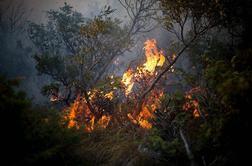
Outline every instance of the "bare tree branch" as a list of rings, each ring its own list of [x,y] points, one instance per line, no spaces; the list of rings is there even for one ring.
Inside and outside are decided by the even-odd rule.
[[[190,148],[187,140],[181,128],[180,127],[179,132],[180,136],[184,144],[186,152],[187,155],[189,160],[190,160],[191,164],[191,166],[195,166],[194,157],[194,156]]]

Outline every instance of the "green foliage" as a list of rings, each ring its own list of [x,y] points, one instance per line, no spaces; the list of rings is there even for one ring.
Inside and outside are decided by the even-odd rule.
[[[251,84],[252,80],[251,61],[252,48],[242,48],[236,43],[227,43],[214,31],[205,38],[197,41],[194,47],[188,49],[192,65],[197,71],[185,71],[181,69],[176,73],[184,77],[184,83],[190,87],[200,87],[204,90],[204,94],[192,94],[191,99],[197,99],[200,110],[204,113],[197,118],[194,117],[192,111],[183,110],[183,105],[186,101],[184,92],[178,91],[172,94],[165,94],[162,100],[162,109],[154,111],[157,117],[153,122],[153,128],[148,131],[140,129],[128,122],[127,115],[127,110],[135,108],[134,102],[116,105],[116,101],[107,99],[98,92],[93,102],[99,111],[118,116],[113,122],[121,120],[123,125],[114,128],[98,129],[87,135],[73,129],[68,129],[62,121],[61,113],[54,110],[31,108],[29,103],[24,94],[13,90],[12,86],[17,84],[16,80],[10,82],[0,77],[0,108],[3,119],[1,125],[4,140],[2,143],[8,147],[3,150],[5,160],[12,165],[42,165],[49,164],[82,165],[87,163],[91,165],[188,165],[192,157],[188,156],[187,147],[192,151],[194,161],[200,165],[243,165],[249,158],[244,151],[244,147],[249,147],[249,112],[247,108],[251,108]],[[75,95],[81,90],[88,91],[92,89],[96,89],[104,94],[120,87],[120,79],[102,77],[108,64],[112,61],[115,55],[119,55],[132,46],[132,42],[127,35],[127,29],[120,26],[120,21],[109,16],[114,10],[107,6],[99,15],[91,19],[86,19],[79,13],[74,11],[72,7],[66,4],[58,10],[50,10],[48,14],[49,22],[45,25],[30,24],[30,37],[40,52],[34,58],[37,64],[36,68],[40,74],[47,74],[53,78],[53,83],[43,87],[42,92],[46,95],[59,92],[63,85],[70,93]],[[199,21],[202,16],[214,24],[218,24],[224,30],[235,32],[236,28],[242,25],[245,32],[249,28],[245,26],[246,20],[241,19],[236,9],[232,15],[232,8],[237,9],[234,2],[228,2],[212,0],[208,1],[161,0],[167,29],[173,28],[173,21],[178,22],[187,14]],[[245,43],[248,38],[243,36],[240,40]],[[180,134],[183,129],[184,139]],[[185,141],[189,144],[186,148]],[[229,37],[234,37],[231,33]],[[116,112],[116,108],[121,111]],[[176,47],[181,46],[177,43]],[[74,89],[75,93],[70,92]]]
[[[121,28],[119,19],[113,19],[109,16],[114,10],[107,6],[96,16],[92,19],[84,18],[82,14],[73,10],[73,7],[65,3],[65,5],[57,10],[51,10],[47,12],[48,16],[48,21],[46,25],[40,24],[30,23],[29,30],[30,38],[35,45],[40,50],[34,57],[36,64],[36,68],[39,74],[44,74],[50,76],[53,82],[59,83],[59,90],[63,95],[68,97],[63,101],[67,101],[76,97],[75,95],[93,89],[99,81],[107,75],[106,70],[111,64],[115,56],[121,55],[126,50],[131,47],[131,43],[130,38],[127,33],[127,28]],[[63,89],[66,91],[61,91]]]
[[[168,142],[166,142],[159,136],[160,134],[158,130],[154,128],[153,128],[147,138],[148,147],[155,151],[158,151],[166,149],[167,143]]]
[[[227,62],[219,60],[214,62],[207,67],[205,71],[205,76],[208,81],[209,86],[214,88],[219,95],[222,103],[226,105],[227,107],[231,107],[238,108],[244,104],[248,105],[251,98],[247,95],[251,92],[251,88],[250,86],[252,81],[251,78],[251,71],[247,70],[250,68],[244,67],[248,65],[246,65],[241,67],[241,68],[245,68],[245,71],[238,71],[234,68],[239,65],[239,59],[236,55],[236,58],[233,58],[231,62]],[[242,100],[238,99],[242,98]],[[247,59],[245,62],[246,63]]]
[[[66,86],[67,85],[72,85],[76,80],[79,73],[78,68],[70,63],[71,61],[71,59],[59,56],[51,56],[47,55],[39,56],[37,55],[33,57],[37,62],[36,68],[40,75],[41,74],[46,74],[50,76],[56,81]]]
[[[51,163],[60,164],[69,164],[78,165],[83,162],[76,152],[80,139],[80,133],[66,128],[62,124],[60,113],[54,110],[38,109],[31,108],[29,102],[25,97],[24,93],[14,91],[11,85],[16,84],[16,81],[8,81],[1,76],[0,83],[0,109],[2,118],[0,126],[3,133],[1,144],[1,152],[4,162],[9,165],[42,165]]]
[[[182,70],[177,73],[183,76],[186,83],[193,87],[199,86],[204,89],[206,94],[202,96],[192,96],[197,98],[199,101],[200,109],[205,111],[205,118],[201,118],[197,120],[184,113],[177,114],[174,122],[178,122],[179,126],[183,126],[183,128],[186,132],[186,137],[188,140],[195,159],[198,163],[202,163],[204,157],[204,162],[214,165],[239,165],[246,162],[248,158],[247,154],[241,148],[250,144],[247,133],[249,124],[249,112],[247,108],[251,107],[251,56],[251,48],[242,49],[236,45],[231,45],[217,36],[212,36],[216,33],[214,33],[201,40],[193,47],[189,49],[189,53],[191,65],[197,70]]]

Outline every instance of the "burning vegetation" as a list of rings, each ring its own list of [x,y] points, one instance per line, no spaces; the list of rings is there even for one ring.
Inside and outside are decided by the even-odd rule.
[[[125,12],[127,19],[126,23],[118,18],[113,14],[116,10],[106,5],[96,16],[89,18],[78,12],[66,3],[58,9],[52,9],[47,12],[48,20],[42,25],[31,21],[20,24],[25,16],[21,2],[13,3],[17,0],[3,1],[7,4],[1,3],[0,14],[1,54],[1,69],[5,69],[7,78],[0,76],[0,108],[2,117],[12,117],[2,119],[3,142],[3,154],[10,157],[2,157],[8,165],[145,165],[172,165],[176,166],[185,165],[223,166],[228,165],[246,165],[250,155],[243,150],[251,141],[248,135],[250,118],[248,108],[251,108],[252,57],[250,32],[252,28],[246,24],[251,19],[251,8],[248,0],[240,2],[236,1],[202,0],[181,1],[167,0],[118,0]],[[21,55],[15,66],[33,61],[22,59],[33,53],[38,75],[46,75],[45,80],[48,84],[41,88],[41,93],[50,99],[40,106],[31,106],[32,100],[25,97],[24,93],[17,92],[18,88],[14,88],[18,83],[20,77],[13,76],[9,66]],[[140,59],[129,64],[124,63],[121,57],[138,48],[139,44],[143,45],[143,54]],[[162,27],[163,31],[172,36],[162,36],[164,49],[158,47],[157,39],[144,39],[152,34],[143,34]],[[26,29],[29,37],[22,36]],[[28,91],[34,91],[26,85]],[[26,83],[29,79],[21,79]],[[30,49],[28,43],[33,43]],[[7,66],[3,68],[5,62]]]
[[[116,96],[114,94],[122,93],[122,97],[118,100],[125,104],[133,102],[133,107],[129,110],[123,110],[126,111],[119,116],[127,116],[128,120],[132,123],[146,129],[152,128],[152,124],[151,120],[155,118],[155,111],[160,107],[161,99],[163,95],[163,89],[156,90],[158,89],[153,90],[149,96],[142,104],[140,112],[138,114],[136,105],[139,97],[138,94],[146,88],[157,74],[159,69],[164,65],[165,61],[165,57],[163,51],[157,48],[157,41],[154,39],[150,39],[144,42],[145,62],[141,65],[137,66],[135,70],[131,68],[126,71],[123,75],[120,82],[121,85],[119,89],[112,87],[112,91],[106,93],[102,91],[94,90],[88,92],[88,97],[93,108],[93,113],[88,106],[86,99],[80,95],[77,97],[70,107],[64,109],[66,113],[65,118],[68,122],[68,127],[74,127],[79,128],[84,125],[85,130],[90,132],[96,128],[94,127],[100,127],[104,128],[108,127],[111,121],[114,117],[112,111],[108,109],[115,109],[122,110],[119,108],[106,108],[106,105],[114,104],[110,101],[115,100]],[[97,103],[97,100],[103,100],[106,104],[101,107],[101,102]],[[110,85],[113,86],[113,76],[110,76]]]
[[[153,125],[152,123],[155,118],[155,111],[160,110],[164,90],[162,87],[156,88],[141,102],[140,111],[138,107],[140,95],[152,82],[158,73],[160,68],[166,63],[166,59],[163,51],[158,49],[156,39],[149,39],[144,42],[145,62],[141,65],[134,68],[136,69],[130,68],[125,71],[121,78],[119,78],[120,82],[119,88],[114,86],[115,80],[114,76],[110,76],[108,80],[111,91],[105,92],[102,90],[94,89],[88,92],[88,100],[92,107],[92,111],[85,97],[84,97],[79,94],[70,107],[65,108],[65,120],[68,121],[68,127],[70,128],[74,127],[78,129],[83,127],[85,131],[90,132],[97,128],[106,128],[116,121],[117,125],[123,125],[127,121],[144,129],[150,129]],[[189,93],[185,96],[186,102],[182,108],[186,111],[193,108],[193,114],[195,118],[199,118],[199,110],[198,112],[199,105],[197,100],[192,100],[190,96],[192,92],[187,92]],[[132,105],[126,111],[121,109],[122,104],[127,104]],[[116,105],[112,102],[118,99],[121,104]],[[116,118],[124,119],[123,122],[114,120]],[[172,54],[171,59],[175,58],[175,54]],[[127,116],[123,118],[119,116]]]

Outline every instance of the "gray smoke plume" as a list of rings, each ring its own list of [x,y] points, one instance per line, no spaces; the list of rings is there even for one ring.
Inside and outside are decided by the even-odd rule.
[[[26,31],[27,21],[31,21],[39,24],[42,23],[46,23],[47,19],[46,11],[53,9],[57,9],[62,6],[66,2],[72,6],[77,11],[83,14],[84,17],[93,17],[98,14],[101,9],[106,5],[110,5],[116,11],[111,15],[121,20],[123,25],[129,23],[129,18],[125,10],[117,0],[42,0],[44,1],[36,0],[0,0],[0,23],[1,27],[0,32],[0,73],[5,75],[9,78],[14,78],[18,77],[22,80],[21,89],[24,90],[33,101],[35,103],[41,104],[47,101],[40,93],[40,89],[50,79],[45,76],[38,76],[35,67],[35,63],[32,57],[37,50],[29,39]],[[128,66],[130,62],[143,55],[143,51],[142,50],[144,41],[149,38],[155,38],[158,42],[160,48],[166,48],[169,42],[172,39],[166,31],[159,26],[151,32],[141,34],[138,41],[132,50],[119,57],[119,67],[114,66],[111,70],[120,75]]]

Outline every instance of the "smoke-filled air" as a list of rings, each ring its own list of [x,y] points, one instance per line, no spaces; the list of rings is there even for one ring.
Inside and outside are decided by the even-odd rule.
[[[161,166],[165,165],[176,166],[231,166],[246,165],[250,162],[248,150],[251,146],[249,113],[252,101],[251,95],[252,89],[252,43],[250,22],[252,6],[251,0],[207,0],[88,0],[0,0],[0,98],[1,132],[1,165],[19,166],[28,165],[61,165],[78,166],[83,165],[106,166]]]

